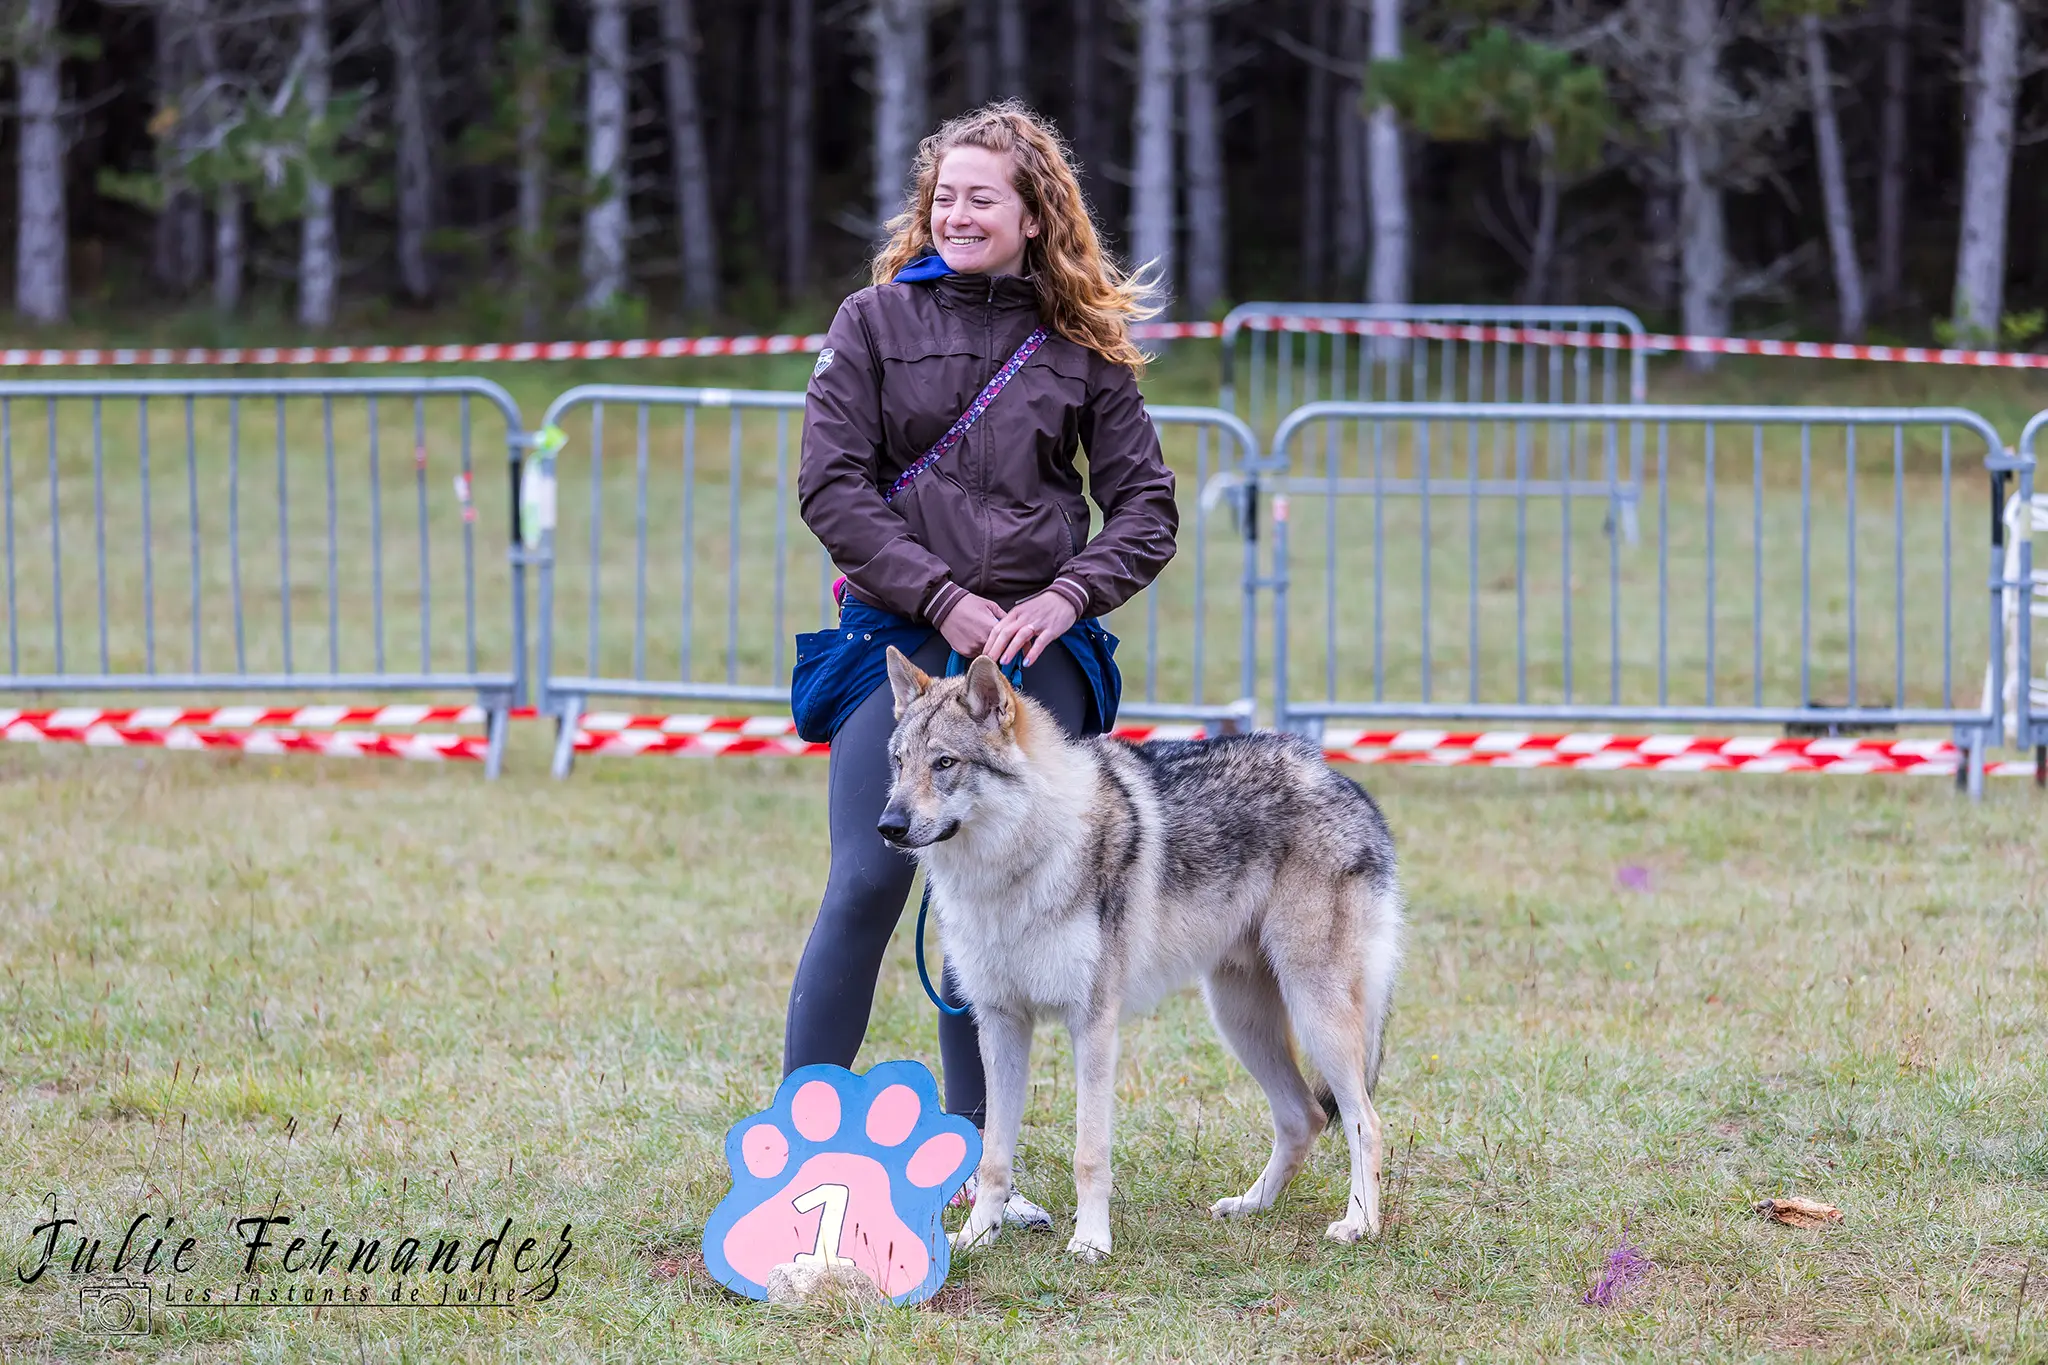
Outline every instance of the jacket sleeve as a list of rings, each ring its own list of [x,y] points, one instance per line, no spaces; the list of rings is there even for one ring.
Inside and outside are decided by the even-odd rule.
[[[1089,492],[1105,517],[1101,532],[1064,566],[1052,586],[1070,599],[1082,616],[1099,616],[1115,609],[1152,582],[1173,556],[1178,522],[1174,475],[1165,463],[1156,430],[1146,410],[1133,372],[1123,365],[1099,361],[1097,385],[1080,417],[1079,435],[1086,454]]]
[[[881,403],[882,372],[857,295],[844,301],[827,333],[826,347],[808,385],[798,482],[799,508],[803,519],[856,590],[868,600],[897,615],[938,622],[944,610],[927,615],[928,606],[952,607],[963,594],[951,584],[947,565],[912,537],[904,520],[883,501],[878,485],[878,464],[883,442]]]

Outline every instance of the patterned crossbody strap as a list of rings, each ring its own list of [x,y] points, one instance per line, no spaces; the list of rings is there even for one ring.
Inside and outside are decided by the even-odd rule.
[[[906,469],[882,494],[885,503],[890,503],[910,486],[917,478],[955,448],[1005,387],[1049,337],[1047,329],[1041,326],[1033,331],[988,382],[942,437]]]

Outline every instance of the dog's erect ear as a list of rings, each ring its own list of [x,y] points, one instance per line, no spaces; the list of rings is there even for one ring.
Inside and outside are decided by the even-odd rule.
[[[890,645],[886,649],[887,670],[894,697],[894,716],[900,720],[908,706],[929,688],[933,679],[914,664],[894,646]]]
[[[1015,713],[1015,695],[995,660],[987,655],[978,655],[969,667],[965,700],[970,716],[979,723],[991,723],[1006,728],[1012,723]]]

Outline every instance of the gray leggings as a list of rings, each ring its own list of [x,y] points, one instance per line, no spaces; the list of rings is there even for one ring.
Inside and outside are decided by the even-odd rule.
[[[830,870],[820,909],[796,973],[786,1020],[785,1073],[815,1062],[851,1067],[864,1038],[881,963],[913,882],[916,867],[910,856],[886,845],[876,829],[891,784],[887,744],[894,727],[892,691],[886,681],[864,701],[834,737],[829,759],[828,804]],[[947,1111],[983,1123],[984,1086],[977,1031],[971,1014],[938,1017]],[[1052,712],[1069,735],[1079,734],[1088,716],[1089,684],[1065,646],[1055,643],[1024,674],[1023,690]],[[942,674],[950,650],[936,634],[911,657],[927,673]],[[962,1005],[949,970],[939,989],[950,1005]]]

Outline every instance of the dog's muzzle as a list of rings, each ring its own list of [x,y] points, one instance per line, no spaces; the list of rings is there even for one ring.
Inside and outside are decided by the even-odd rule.
[[[957,820],[951,821],[933,838],[916,844],[910,841],[910,822],[908,817],[892,811],[885,811],[875,827],[883,839],[892,846],[905,849],[923,847],[950,839],[958,833],[960,826]]]

